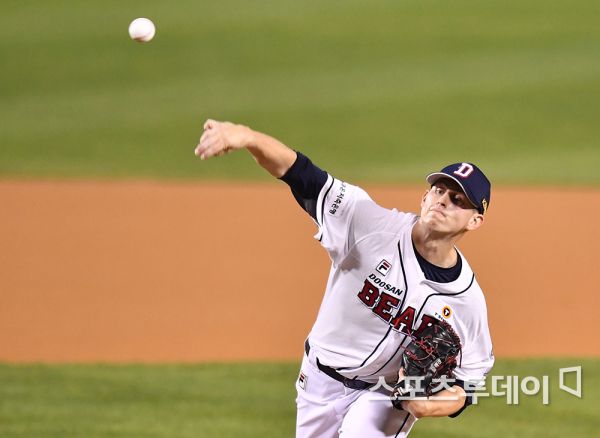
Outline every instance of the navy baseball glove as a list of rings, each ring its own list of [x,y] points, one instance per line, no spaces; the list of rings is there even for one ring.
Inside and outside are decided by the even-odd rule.
[[[403,353],[402,358],[405,377],[396,384],[392,396],[392,402],[395,408],[401,409],[401,398],[428,396],[435,392],[436,388],[442,386],[440,383],[443,375],[450,379],[454,377],[453,371],[457,365],[457,358],[462,348],[459,337],[451,326],[445,321],[438,321],[423,330],[419,337],[413,339]],[[437,390],[445,389],[442,387]]]

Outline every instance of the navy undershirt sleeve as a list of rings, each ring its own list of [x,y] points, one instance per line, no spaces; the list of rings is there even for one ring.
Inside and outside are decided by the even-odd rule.
[[[289,185],[293,195],[300,206],[312,217],[316,220],[316,212],[317,200],[320,192],[327,181],[327,173],[312,163],[310,159],[301,153],[296,151],[297,157],[294,163],[280,179]]]

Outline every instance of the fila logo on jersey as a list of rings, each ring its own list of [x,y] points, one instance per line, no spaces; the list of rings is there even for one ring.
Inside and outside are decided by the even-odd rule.
[[[417,335],[435,320],[437,319],[428,315],[423,315],[421,319],[421,323],[417,329],[413,331],[415,316],[415,308],[408,306],[403,310],[399,308],[400,298],[388,294],[382,291],[373,284],[366,278],[363,288],[356,296],[379,317],[389,324],[396,330],[409,335]],[[375,275],[371,274],[370,278]]]
[[[390,269],[392,265],[387,261],[385,259],[380,262],[376,269],[377,271],[378,272],[384,276],[386,276]]]
[[[458,170],[454,171],[453,173],[463,178],[467,178],[473,171],[474,169],[472,165],[468,163],[462,163]]]

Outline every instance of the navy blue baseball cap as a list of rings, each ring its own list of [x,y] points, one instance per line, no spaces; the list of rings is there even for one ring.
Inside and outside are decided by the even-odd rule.
[[[481,170],[475,164],[463,162],[452,164],[443,168],[440,172],[431,173],[426,177],[426,181],[432,185],[438,180],[442,178],[449,178],[457,182],[467,197],[476,208],[480,214],[484,214],[487,210],[489,206],[491,193],[491,183]]]

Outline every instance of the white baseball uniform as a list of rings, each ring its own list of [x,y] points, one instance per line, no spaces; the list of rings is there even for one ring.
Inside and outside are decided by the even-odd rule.
[[[390,385],[396,383],[403,349],[411,342],[410,333],[417,334],[433,320],[447,320],[460,337],[463,349],[455,375],[462,381],[481,381],[490,370],[494,361],[488,325],[485,299],[470,267],[460,252],[461,269],[457,279],[447,283],[434,282],[426,278],[420,266],[411,238],[412,229],[418,218],[415,214],[386,209],[376,204],[363,189],[329,176],[319,193],[314,218],[318,226],[316,237],[327,251],[332,263],[323,300],[315,323],[307,339],[306,351],[297,385],[297,437],[402,437],[407,435],[417,419],[407,412],[394,409],[384,388],[352,389],[322,371],[327,368],[350,380],[375,383],[382,378]]]

